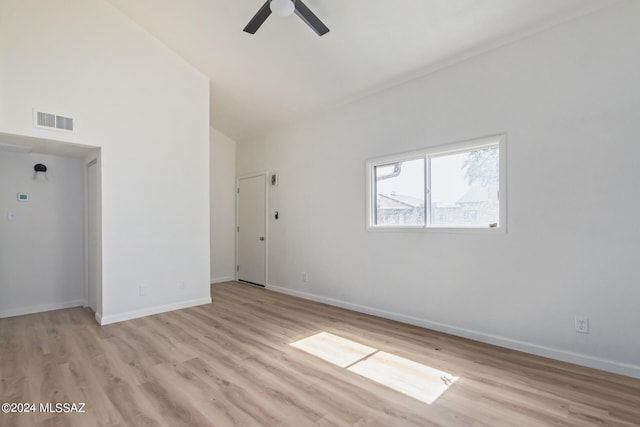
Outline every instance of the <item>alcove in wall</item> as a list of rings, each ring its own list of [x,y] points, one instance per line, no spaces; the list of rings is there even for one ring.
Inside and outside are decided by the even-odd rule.
[[[98,313],[101,307],[100,254],[100,148],[0,133],[0,318],[78,306],[89,306]]]

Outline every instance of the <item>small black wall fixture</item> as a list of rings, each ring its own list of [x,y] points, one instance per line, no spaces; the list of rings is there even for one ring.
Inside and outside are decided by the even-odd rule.
[[[34,166],[34,174],[33,179],[36,181],[46,181],[48,180],[46,172],[47,172],[47,166],[43,164],[37,164],[35,165]]]

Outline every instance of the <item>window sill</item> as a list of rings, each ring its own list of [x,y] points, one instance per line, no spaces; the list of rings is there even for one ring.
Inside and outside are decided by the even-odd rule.
[[[428,227],[420,226],[367,226],[365,231],[372,232],[378,232],[419,233],[438,233],[461,234],[506,234],[506,227],[476,227],[470,226],[466,227],[462,226],[451,227],[443,226],[432,226]]]

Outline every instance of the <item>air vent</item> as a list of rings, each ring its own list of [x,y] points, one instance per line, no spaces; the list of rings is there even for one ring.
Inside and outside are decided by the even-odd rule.
[[[56,126],[56,115],[41,112],[37,112],[37,126],[55,128]]]
[[[68,131],[74,131],[74,122],[73,118],[43,112],[39,111],[36,111],[35,120],[35,126],[41,128],[54,129]]]
[[[73,119],[71,118],[60,116],[56,116],[56,128],[71,131],[73,131]]]

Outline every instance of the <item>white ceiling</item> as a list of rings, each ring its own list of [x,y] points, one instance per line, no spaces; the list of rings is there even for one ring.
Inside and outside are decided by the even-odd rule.
[[[83,159],[95,152],[96,148],[73,143],[69,143],[39,138],[31,137],[2,133],[0,133],[0,151],[14,152],[27,154],[31,153],[38,154],[44,154],[53,155]]]
[[[254,36],[241,31],[265,0],[108,0],[116,7],[208,76],[211,83],[211,125],[236,140],[241,141],[267,129],[339,103],[367,95],[477,53],[541,30],[578,15],[612,4],[619,0],[305,0],[305,4],[331,29],[329,33],[319,38],[296,14],[284,19],[272,14]]]

